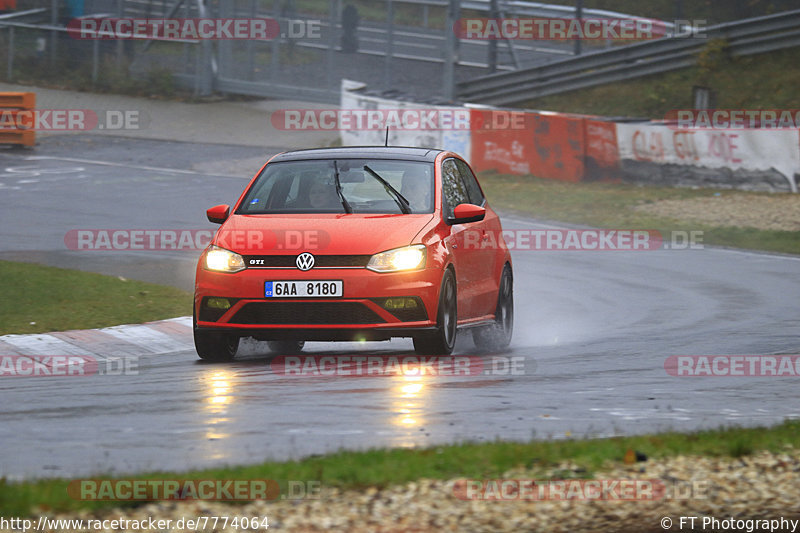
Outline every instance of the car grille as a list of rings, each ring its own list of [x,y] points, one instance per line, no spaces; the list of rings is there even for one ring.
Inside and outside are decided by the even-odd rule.
[[[362,268],[366,266],[371,256],[367,255],[315,255],[315,261],[314,268],[351,268],[358,267]],[[244,256],[245,264],[250,268],[297,268],[296,263],[297,255],[251,255]],[[253,264],[251,260],[256,260],[259,264]]]
[[[244,305],[231,319],[229,323],[240,324],[358,324],[382,323],[386,321],[363,304],[358,302],[252,302]]]

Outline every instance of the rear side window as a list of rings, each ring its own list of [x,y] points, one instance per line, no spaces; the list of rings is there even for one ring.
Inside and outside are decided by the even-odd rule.
[[[464,203],[470,203],[468,192],[461,178],[461,174],[453,158],[444,161],[442,165],[442,186],[444,201],[444,211],[447,217],[454,217],[454,208],[458,205]]]
[[[460,160],[456,160],[456,164],[459,170],[468,193],[470,201],[470,203],[481,206],[483,205],[485,198],[481,190],[476,178],[467,164]]]

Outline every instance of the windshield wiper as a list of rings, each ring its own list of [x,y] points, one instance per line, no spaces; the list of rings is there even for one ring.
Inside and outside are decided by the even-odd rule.
[[[335,186],[337,194],[343,206],[346,213],[352,213],[353,209],[343,194],[341,185],[339,177],[339,173],[338,166],[336,160],[333,161],[334,167],[334,174]]]
[[[366,171],[381,183],[387,191],[391,193],[394,197],[395,201],[400,208],[403,214],[409,214],[412,212],[408,200],[383,178],[368,166],[364,165],[363,169]]]

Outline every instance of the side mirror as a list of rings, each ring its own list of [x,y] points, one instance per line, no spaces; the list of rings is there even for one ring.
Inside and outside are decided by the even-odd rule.
[[[454,212],[454,216],[447,219],[447,223],[450,225],[481,221],[485,218],[486,208],[477,205],[464,203],[455,207]]]
[[[209,208],[206,212],[208,220],[213,223],[222,224],[229,217],[230,209],[230,205],[222,204]]]

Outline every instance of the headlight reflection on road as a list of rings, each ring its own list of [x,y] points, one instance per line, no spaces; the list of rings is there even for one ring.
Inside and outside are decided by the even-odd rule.
[[[408,374],[399,374],[390,378],[397,383],[392,387],[393,405],[393,412],[398,415],[393,420],[393,424],[405,429],[417,429],[421,427],[425,421],[425,399],[427,391],[425,384],[426,380],[430,379],[430,376],[420,376],[418,372]],[[399,437],[394,445],[401,447],[414,447],[417,443],[417,434],[410,434]]]
[[[228,409],[234,401],[236,397],[232,394],[234,386],[234,372],[224,369],[213,369],[201,377],[205,395],[203,407],[205,415],[210,415],[206,423],[205,440],[214,442],[227,439],[231,435],[222,430],[225,424],[231,420],[226,415]],[[224,449],[214,445],[209,456],[214,459],[221,459],[228,456]]]

